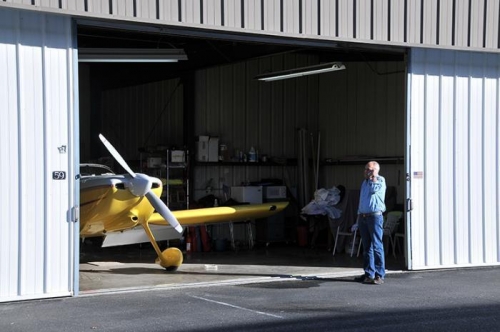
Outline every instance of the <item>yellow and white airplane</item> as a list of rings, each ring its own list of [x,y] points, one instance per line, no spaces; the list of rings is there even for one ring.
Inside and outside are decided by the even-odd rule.
[[[237,221],[268,217],[285,209],[289,202],[277,202],[262,204],[207,208],[177,211],[170,211],[166,205],[160,198],[162,191],[162,183],[159,179],[133,171],[113,146],[100,134],[100,139],[114,158],[129,174],[117,175],[110,172],[97,175],[82,175],[80,179],[80,234],[81,238],[105,236],[103,246],[110,246],[145,242],[149,240],[152,244],[158,256],[157,262],[169,271],[174,271],[182,264],[183,258],[182,252],[176,248],[168,248],[162,252],[157,244],[157,240],[180,238],[184,226],[209,224],[222,222]],[[143,230],[137,229],[141,225]]]

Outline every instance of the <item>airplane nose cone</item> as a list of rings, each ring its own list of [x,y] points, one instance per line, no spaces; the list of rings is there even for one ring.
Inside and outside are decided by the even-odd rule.
[[[136,196],[145,196],[147,192],[151,189],[152,185],[152,181],[150,177],[144,174],[136,173],[136,176],[130,182],[130,187],[129,189],[132,194]]]

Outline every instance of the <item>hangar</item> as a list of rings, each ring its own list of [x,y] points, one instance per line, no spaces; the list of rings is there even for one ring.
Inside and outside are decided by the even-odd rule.
[[[405,207],[407,269],[424,269],[495,265],[500,263],[500,213],[497,205],[500,186],[497,170],[499,165],[499,1],[344,1],[221,1],[67,1],[0,2],[1,125],[0,164],[3,175],[1,205],[7,217],[1,219],[0,301],[78,295],[79,211],[79,163],[106,155],[96,138],[98,132],[111,133],[124,157],[142,167],[140,148],[165,144],[194,152],[197,136],[217,137],[234,151],[250,152],[251,147],[282,162],[297,156],[297,132],[321,133],[319,181],[324,188],[339,184],[355,190],[359,184],[359,167],[371,158],[383,160],[383,173],[396,190],[398,203]],[[198,200],[210,190],[222,191],[222,183],[231,186],[275,177],[300,192],[298,165],[205,164],[194,159],[190,168],[191,197]],[[174,64],[80,63],[83,49],[101,48],[172,49],[185,51],[187,59]],[[254,79],[263,74],[309,67],[331,62],[342,63],[347,70],[267,83]]]

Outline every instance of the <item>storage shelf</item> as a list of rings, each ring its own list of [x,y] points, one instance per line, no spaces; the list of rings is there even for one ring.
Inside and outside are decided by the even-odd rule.
[[[169,163],[167,167],[171,169],[175,169],[178,168],[182,169],[187,167],[187,163]]]
[[[144,171],[147,174],[156,177],[161,178],[165,177],[167,181],[164,186],[161,198],[165,201],[169,208],[174,210],[181,209],[189,209],[190,190],[189,185],[189,151],[185,150],[185,161],[171,162],[171,150],[165,150],[167,151],[153,153],[141,152],[140,164],[144,166],[143,161],[148,159],[146,158],[150,156],[154,156],[161,159],[162,165],[159,167],[144,167]]]
[[[392,156],[390,157],[372,157],[360,158],[338,159],[328,158],[320,161],[320,166],[352,165],[363,165],[370,161],[374,160],[381,164],[404,164],[404,156]],[[284,162],[267,161],[269,162],[233,162],[229,161],[209,162],[204,162],[196,161],[195,164],[197,166],[297,166],[297,159],[284,159]]]
[[[239,162],[229,161],[209,162],[205,162],[195,161],[195,165],[198,166],[293,166],[297,165],[297,163],[296,159],[288,159],[283,162],[284,163],[272,161],[262,162]]]
[[[404,164],[404,156],[396,156],[394,157],[371,157],[363,158],[341,159],[336,159],[328,158],[321,162],[320,163],[321,166],[325,166],[348,165],[363,165],[371,161],[376,161],[380,164]]]

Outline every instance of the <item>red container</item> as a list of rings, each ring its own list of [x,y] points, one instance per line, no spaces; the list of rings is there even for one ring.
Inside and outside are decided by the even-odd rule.
[[[298,245],[302,247],[304,247],[308,245],[308,230],[307,226],[298,226],[297,229]]]

